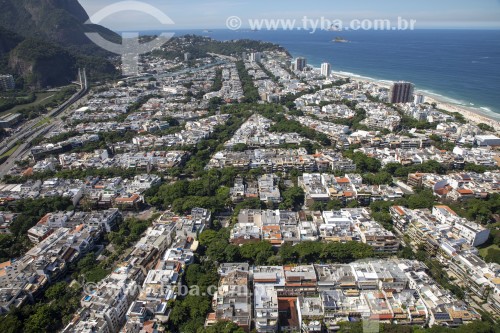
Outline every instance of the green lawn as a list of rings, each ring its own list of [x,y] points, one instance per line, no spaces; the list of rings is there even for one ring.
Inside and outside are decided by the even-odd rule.
[[[36,99],[34,102],[27,104],[22,105],[18,105],[11,109],[5,112],[13,113],[17,112],[25,108],[26,108],[34,106],[47,104],[51,102],[52,101],[52,97],[56,95],[56,93],[54,92],[39,92],[41,93],[36,93]]]
[[[19,143],[17,144],[8,151],[4,153],[4,154],[0,156],[0,158],[9,157],[17,150],[20,145]]]
[[[52,118],[46,117],[45,117],[37,123],[34,127],[35,128],[39,127],[45,124],[50,123],[51,119]]]
[[[482,258],[485,258],[489,250],[492,249],[500,250],[500,247],[498,245],[494,244],[493,244],[489,246],[484,248],[479,249],[479,253]]]
[[[36,98],[34,102],[27,104],[17,105],[10,109],[2,112],[0,112],[0,116],[17,112],[25,108],[26,108],[39,105],[44,105],[51,102],[56,93],[52,92],[40,92],[36,93]]]

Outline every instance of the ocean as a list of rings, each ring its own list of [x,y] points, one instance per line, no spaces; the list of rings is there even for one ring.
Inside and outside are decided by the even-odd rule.
[[[218,40],[243,39],[252,39],[272,42],[287,48],[294,57],[302,56],[307,58],[308,64],[318,67],[324,62],[331,63],[333,71],[350,73],[386,81],[409,81],[414,83],[418,89],[451,103],[480,109],[482,113],[500,117],[500,30],[425,30],[403,31],[318,31],[312,34],[307,31],[252,31],[248,30],[234,31],[223,29],[206,32],[200,30],[180,30],[175,32],[177,36],[192,33],[211,37]],[[335,43],[331,41],[337,37],[341,37],[349,41],[348,43]]]

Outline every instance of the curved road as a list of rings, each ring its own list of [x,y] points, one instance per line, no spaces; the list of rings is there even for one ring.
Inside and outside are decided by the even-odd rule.
[[[73,105],[84,96],[85,96],[88,91],[87,81],[85,79],[85,83],[81,90],[72,96],[60,106],[52,111],[48,114],[29,121],[23,125],[21,130],[5,140],[7,145],[0,149],[0,155],[2,155],[17,144],[21,143],[14,153],[3,163],[0,166],[0,178],[3,178],[14,164],[29,148],[32,141],[39,136],[43,135],[60,123],[59,119],[68,111],[69,106]],[[46,118],[52,118],[49,122],[38,127],[34,126]],[[55,122],[52,120],[58,120]]]

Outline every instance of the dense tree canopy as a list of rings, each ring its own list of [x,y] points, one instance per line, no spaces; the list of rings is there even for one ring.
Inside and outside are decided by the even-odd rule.
[[[283,197],[283,201],[280,205],[280,208],[285,209],[295,209],[297,210],[301,208],[304,203],[305,194],[302,188],[297,186],[295,186],[285,190],[282,195]]]
[[[444,202],[448,205],[459,215],[473,221],[483,224],[487,224],[493,222],[494,214],[498,214],[500,211],[500,194],[494,193],[489,196],[486,200],[478,199],[472,199],[464,201],[459,203],[451,201]]]
[[[407,177],[411,173],[419,172],[426,173],[433,173],[444,174],[448,171],[446,167],[442,164],[436,161],[432,160],[420,164],[416,164],[408,166],[404,166],[398,163],[388,163],[383,169],[383,171],[388,173],[396,177]]]
[[[366,173],[370,172],[373,173],[377,173],[381,168],[381,162],[375,158],[369,157],[361,152],[357,152],[348,151],[344,152],[345,157],[351,158],[356,165],[357,172],[362,173]]]
[[[179,213],[189,212],[193,208],[198,207],[202,207],[216,211],[222,211],[229,203],[229,187],[233,185],[236,174],[235,169],[214,169],[202,172],[200,178],[191,181],[181,180],[170,184],[166,184],[159,187],[156,192],[148,192],[147,202],[163,209],[170,207],[175,211]]]
[[[12,234],[4,234],[0,235],[0,261],[2,262],[22,255],[24,251],[28,249],[31,245],[27,237],[27,231],[37,223],[45,214],[56,211],[64,211],[69,208],[73,208],[71,201],[67,198],[56,197],[52,198],[29,199],[17,200],[2,209],[6,209],[18,214],[11,224],[9,228]]]
[[[258,265],[273,265],[305,263],[336,262],[346,263],[360,259],[374,257],[374,253],[372,247],[363,243],[351,241],[346,243],[330,242],[317,242],[307,241],[294,245],[287,243],[282,244],[279,250],[272,247],[270,243],[263,241],[245,244],[241,246],[233,245],[229,243],[229,230],[225,229],[218,230],[220,231],[208,230],[203,232],[199,238],[203,253],[207,256],[208,260],[212,262],[247,262]]]
[[[64,325],[68,323],[74,312],[80,306],[79,302],[81,294],[80,288],[71,287],[65,282],[58,282],[47,289],[43,297],[44,303],[39,303],[32,305],[25,306],[19,309],[15,309],[0,320],[0,332],[24,332],[35,333],[55,331],[62,329]]]

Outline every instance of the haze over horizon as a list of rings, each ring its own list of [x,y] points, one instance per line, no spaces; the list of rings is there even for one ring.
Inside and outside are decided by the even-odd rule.
[[[246,0],[237,1],[221,0],[208,1],[194,0],[188,2],[177,0],[166,1],[162,0],[144,0],[143,2],[157,8],[173,20],[174,24],[168,26],[168,30],[197,29],[211,29],[226,28],[226,19],[231,16],[239,16],[243,22],[242,28],[250,28],[246,23],[251,19],[291,19],[300,20],[305,16],[314,19],[324,18],[332,20],[342,20],[346,22],[355,19],[363,20],[386,19],[394,21],[399,17],[416,20],[416,29],[500,29],[500,0],[478,0],[473,2],[466,0],[443,0],[438,2],[430,0],[424,0],[417,2],[403,2],[395,0],[382,0],[378,1],[360,0],[355,2],[318,0],[312,5],[306,6],[301,2],[268,1],[256,0],[252,1]],[[111,29],[117,31],[165,30],[165,26],[147,14],[129,11],[124,11],[109,16],[99,23]],[[90,16],[109,5],[120,2],[119,0],[78,0]]]

